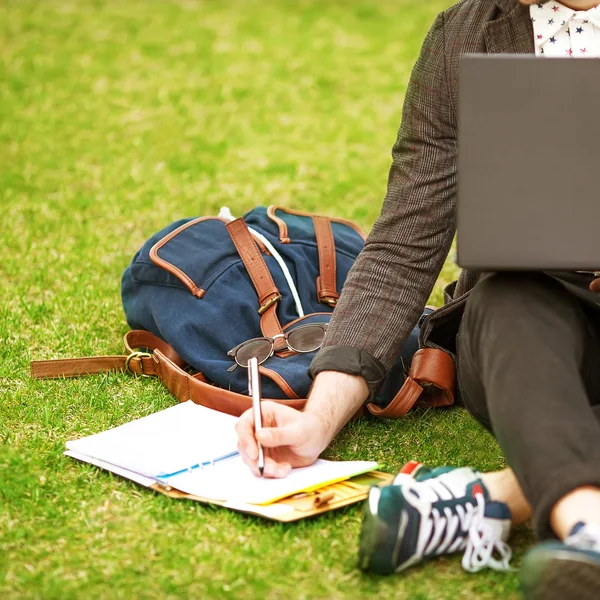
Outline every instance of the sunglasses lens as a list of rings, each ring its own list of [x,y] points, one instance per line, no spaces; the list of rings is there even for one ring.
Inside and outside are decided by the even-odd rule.
[[[325,336],[325,327],[321,324],[315,324],[313,325],[302,326],[292,331],[288,334],[288,343],[291,348],[298,352],[310,352],[316,350],[321,347]]]
[[[257,339],[256,340],[252,340],[245,344],[239,347],[235,355],[236,361],[241,367],[248,367],[248,362],[251,358],[256,357],[259,364],[268,358],[271,352],[271,344],[269,340]]]

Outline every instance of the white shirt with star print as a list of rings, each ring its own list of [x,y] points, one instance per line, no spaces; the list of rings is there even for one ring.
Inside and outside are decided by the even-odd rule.
[[[536,56],[553,57],[591,57],[600,58],[600,5],[586,11],[576,11],[558,2],[551,1],[544,4],[531,5],[530,10],[534,33],[535,50]]]

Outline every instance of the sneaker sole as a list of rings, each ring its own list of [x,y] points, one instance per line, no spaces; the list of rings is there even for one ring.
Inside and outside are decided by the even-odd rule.
[[[586,559],[585,555],[575,556],[572,552],[553,549],[547,551],[539,550],[532,556],[526,559],[521,570],[521,587],[526,600],[597,600],[600,596],[600,564],[592,560]]]

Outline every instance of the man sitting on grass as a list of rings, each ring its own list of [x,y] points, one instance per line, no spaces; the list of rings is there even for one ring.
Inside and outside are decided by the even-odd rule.
[[[559,538],[537,546],[527,555],[521,572],[525,594],[538,598],[597,597],[600,593],[600,423],[600,312],[585,307],[561,285],[544,274],[493,273],[481,278],[478,273],[463,271],[445,307],[428,317],[425,333],[456,352],[461,398],[472,415],[493,432],[513,470],[483,475],[467,468],[430,469],[409,463],[390,487],[372,489],[365,507],[360,549],[360,567],[382,573],[398,571],[437,555],[464,552],[463,565],[470,571],[484,567],[506,568],[511,552],[505,541],[511,525],[533,516],[536,532],[541,539]],[[581,56],[578,36],[586,35],[585,56],[600,56],[600,11],[595,0],[552,1],[534,5],[532,0],[464,0],[439,15],[425,41],[408,88],[383,210],[350,274],[332,320],[325,343],[311,365],[314,384],[304,413],[273,403],[263,403],[265,429],[256,437],[270,451],[265,470],[270,477],[284,477],[290,468],[312,463],[360,406],[373,395],[421,313],[449,251],[455,230],[458,64],[464,53],[533,53],[541,55]],[[256,471],[257,448],[251,412],[238,421],[239,445],[244,460]],[[513,99],[516,111],[523,98]],[[600,292],[598,281],[591,288]]]

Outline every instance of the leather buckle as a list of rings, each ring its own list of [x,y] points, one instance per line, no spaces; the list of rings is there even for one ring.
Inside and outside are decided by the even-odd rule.
[[[258,314],[261,315],[265,312],[272,306],[282,299],[282,298],[281,294],[277,294],[277,295],[267,300],[260,306],[258,310]]]
[[[320,302],[324,304],[326,304],[332,307],[334,307],[337,305],[338,299],[334,297],[322,297],[324,298],[320,298]]]
[[[145,377],[151,377],[151,375],[145,374],[143,364],[142,358],[150,358],[153,356],[152,353],[133,350],[126,359],[125,364],[125,369],[134,375],[139,375],[131,370],[130,365],[131,360],[135,358],[139,359],[140,368],[142,372],[141,372],[140,376]]]

